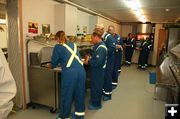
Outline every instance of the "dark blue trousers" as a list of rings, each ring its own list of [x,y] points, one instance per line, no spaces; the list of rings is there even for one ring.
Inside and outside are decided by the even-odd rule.
[[[146,58],[146,51],[145,50],[141,50],[140,53],[138,61],[139,66],[145,66]]]
[[[98,107],[96,106],[101,106],[101,102],[102,92],[104,81],[104,77],[105,69],[101,68],[91,68],[91,95],[90,102],[92,105]]]
[[[80,113],[84,113],[85,109],[85,84],[86,76],[84,68],[68,68],[63,70],[62,69],[61,76],[61,90],[60,88],[61,94],[61,103],[59,117],[63,119],[66,118],[70,118],[72,102],[74,101],[75,103],[75,112]]]
[[[114,54],[110,54],[112,55],[108,55],[107,60],[105,71],[104,83],[103,90],[103,94],[107,96],[111,97],[112,91],[112,75],[114,64]]]
[[[122,54],[122,52],[120,51],[116,52],[115,53],[115,60],[113,69],[112,80],[112,84],[116,86],[118,82],[118,77],[120,73],[118,70],[122,69],[121,68]]]
[[[130,47],[126,47],[125,58],[125,60],[129,62],[130,64],[131,62],[131,60],[133,55],[134,49]]]
[[[146,53],[145,59],[146,57],[145,61],[145,64],[148,64],[148,62],[150,51],[147,50]]]

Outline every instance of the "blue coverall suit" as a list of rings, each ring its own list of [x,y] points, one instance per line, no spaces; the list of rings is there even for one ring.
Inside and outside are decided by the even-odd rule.
[[[151,51],[153,46],[152,44],[153,43],[149,41],[147,46],[147,50],[145,58],[146,58],[145,61],[145,66],[148,66],[148,60],[150,52]]]
[[[85,99],[85,86],[86,74],[83,66],[83,62],[81,61],[79,52],[75,43],[71,42],[68,42],[70,43],[59,45],[61,44],[57,44],[54,48],[52,58],[52,68],[54,68],[60,63],[62,69],[61,76],[61,103],[59,117],[61,119],[66,119],[70,118],[71,110],[71,106],[74,99],[75,101],[75,113],[76,119],[83,119],[83,117],[85,113],[85,103],[84,105]]]
[[[128,38],[126,41],[126,46],[127,44],[126,48],[125,57],[126,63],[130,65],[131,63],[131,61],[135,47],[135,40],[132,38]]]
[[[148,41],[143,41],[141,44],[141,48],[140,46],[141,49],[138,62],[138,66],[143,69],[145,69],[146,56],[148,43],[146,42]]]
[[[120,49],[116,49],[115,54],[115,58],[113,70],[112,79],[112,84],[113,86],[117,86],[118,82],[118,75],[120,74],[121,68],[122,54],[122,50]],[[121,45],[123,48],[123,41],[120,36],[121,35],[115,34],[115,36],[114,36],[116,44]]]
[[[106,66],[107,56],[107,49],[104,43],[104,42],[100,41],[102,42],[100,42],[93,47],[92,56],[92,57],[89,62],[91,69],[91,95],[90,102],[92,106],[97,107],[101,107],[101,102],[102,92],[104,80],[104,75]]]
[[[111,99],[112,89],[112,75],[114,64],[114,55],[116,47],[116,45],[114,41],[115,41],[111,34],[107,33],[104,36],[103,40],[108,50],[107,61],[105,71],[105,76],[104,80],[103,93],[104,97],[108,97],[109,99],[107,100]]]

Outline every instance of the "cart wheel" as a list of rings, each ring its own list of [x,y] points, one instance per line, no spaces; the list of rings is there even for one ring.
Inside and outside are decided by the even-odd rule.
[[[55,108],[51,108],[50,111],[52,113],[54,113],[58,110]]]

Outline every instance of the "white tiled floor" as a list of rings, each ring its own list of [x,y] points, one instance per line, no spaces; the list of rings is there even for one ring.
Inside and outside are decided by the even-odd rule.
[[[101,110],[95,111],[86,110],[86,114],[85,119],[164,119],[165,110],[164,106],[165,102],[153,100],[154,86],[154,85],[148,83],[149,73],[149,71],[153,71],[155,69],[153,68],[148,68],[147,70],[143,71],[138,70],[136,65],[131,65],[133,66],[127,67],[123,66],[121,74],[119,80],[119,84],[115,91],[113,92],[113,96],[111,101],[105,102],[103,102],[103,107]],[[49,113],[49,108],[40,107],[36,109],[30,109],[32,108],[22,111],[17,112],[19,113],[13,114],[7,119],[55,119],[56,115],[57,114],[53,114]],[[86,103],[88,106],[88,97],[90,96],[87,96],[87,103]],[[88,94],[86,95],[89,95],[89,91]]]

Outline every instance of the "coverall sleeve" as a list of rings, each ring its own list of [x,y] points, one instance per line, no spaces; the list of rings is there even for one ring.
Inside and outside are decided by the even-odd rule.
[[[111,36],[110,35],[107,39],[107,41],[106,45],[108,49],[109,54],[110,53],[113,53],[115,51],[116,47],[115,42],[113,41],[115,41],[113,37]]]
[[[120,43],[119,43],[122,47],[124,44],[123,39],[120,37]]]
[[[57,63],[61,63],[59,61],[61,53],[62,47],[63,46],[57,45],[56,45],[53,50],[53,53],[51,59],[51,64],[52,68],[54,68],[59,64]]]
[[[94,56],[89,62],[90,66],[95,67],[101,66],[104,65],[106,58],[107,53],[105,49],[103,48],[99,48],[96,52],[95,58]]]

